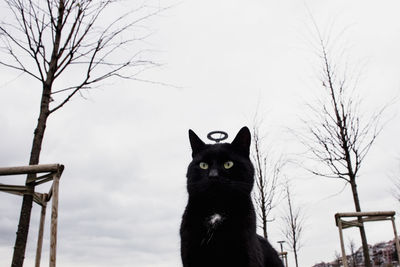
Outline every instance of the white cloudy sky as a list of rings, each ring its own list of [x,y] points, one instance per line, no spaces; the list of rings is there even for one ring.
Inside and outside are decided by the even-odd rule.
[[[400,3],[396,0],[370,1],[284,0],[280,1],[242,0],[199,1],[184,0],[151,21],[147,25],[154,33],[145,44],[156,51],[153,56],[166,65],[144,74],[143,78],[177,85],[173,87],[127,81],[120,81],[91,91],[85,99],[77,97],[49,120],[41,159],[41,163],[62,163],[66,166],[61,182],[60,194],[59,235],[57,266],[89,267],[94,266],[156,266],[165,267],[180,266],[178,229],[187,196],[185,189],[185,171],[190,158],[187,130],[191,128],[204,138],[209,131],[219,129],[227,131],[233,136],[244,125],[250,126],[257,111],[265,119],[262,128],[271,147],[277,154],[290,155],[299,149],[298,142],[287,134],[286,128],[300,129],[299,116],[305,116],[304,100],[312,98],[319,83],[317,79],[318,60],[312,46],[313,36],[309,30],[313,28],[307,6],[323,32],[331,26],[333,35],[347,27],[342,40],[347,45],[349,58],[353,65],[363,67],[358,94],[365,96],[366,112],[387,102],[399,93],[400,31],[399,15]],[[339,249],[339,239],[333,216],[337,212],[353,211],[350,189],[346,188],[341,194],[335,195],[344,186],[339,180],[327,180],[309,175],[300,168],[291,167],[285,172],[292,180],[296,203],[304,208],[307,214],[304,244],[299,254],[301,266],[310,266],[320,261],[332,260]],[[26,165],[38,109],[40,86],[25,77],[16,78],[17,74],[2,67],[0,87],[0,166]],[[390,174],[399,173],[400,131],[400,118],[396,116],[398,103],[394,103],[385,116],[390,119],[365,162],[358,182],[363,210],[398,210],[398,204],[390,194],[391,186]],[[10,265],[21,200],[13,195],[1,194],[0,210],[0,266]],[[392,239],[390,223],[375,223],[367,226],[367,233],[370,243]],[[33,266],[39,208],[34,206],[25,266]],[[279,216],[284,208],[279,207],[273,212],[277,220],[270,224],[271,243],[277,247],[276,241],[281,240]],[[346,232],[346,240],[354,239],[360,245],[356,231],[350,230]],[[45,241],[44,262],[48,256],[48,234]],[[0,178],[8,182],[16,178]]]

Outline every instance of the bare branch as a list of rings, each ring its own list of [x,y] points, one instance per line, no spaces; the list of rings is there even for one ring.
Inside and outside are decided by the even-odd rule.
[[[281,199],[281,194],[282,192],[279,181],[282,175],[282,169],[287,162],[281,157],[277,159],[273,158],[271,151],[267,152],[263,145],[263,139],[259,132],[259,124],[255,123],[253,127],[253,150],[252,157],[255,168],[255,178],[256,188],[253,197],[255,199],[257,215],[261,223],[261,227],[265,238],[268,238],[267,224],[275,219],[269,219],[271,212],[277,205]]]
[[[303,211],[299,206],[295,206],[293,200],[293,196],[290,188],[289,181],[286,181],[285,188],[286,197],[287,203],[287,208],[285,213],[282,217],[283,224],[281,230],[284,236],[286,241],[289,245],[291,250],[294,254],[296,267],[298,267],[298,253],[302,246],[302,242],[304,229],[305,219]]]
[[[351,181],[355,179],[362,163],[372,145],[383,128],[380,119],[387,106],[385,106],[368,119],[362,118],[360,108],[361,99],[354,95],[354,91],[348,90],[351,86],[349,76],[346,72],[339,74],[339,69],[338,64],[333,61],[333,54],[328,51],[328,46],[329,42],[324,39],[314,20],[313,21],[319,45],[319,53],[322,64],[322,75],[320,79],[325,96],[325,100],[321,99],[317,104],[307,104],[311,113],[315,118],[312,120],[303,120],[308,134],[298,136],[303,144],[309,150],[316,160],[321,162],[331,171],[329,173],[313,170],[311,172],[316,175],[331,178],[336,177],[347,181]]]
[[[14,17],[16,23],[6,22],[0,22],[0,28],[1,40],[6,57],[0,60],[0,65],[24,72],[42,82],[47,80],[47,84],[53,84],[65,71],[80,73],[71,81],[64,81],[59,84],[66,84],[65,88],[52,88],[50,94],[60,94],[51,105],[55,105],[51,110],[50,114],[62,107],[80,90],[88,90],[94,85],[112,77],[142,81],[138,76],[142,71],[160,65],[151,60],[144,60],[142,55],[149,50],[139,49],[128,57],[124,54],[133,49],[126,49],[136,42],[144,40],[149,34],[137,33],[133,35],[132,30],[139,27],[141,23],[169,8],[149,7],[144,4],[122,14],[103,26],[99,19],[111,5],[118,4],[117,0],[98,1],[47,1],[45,6],[39,5],[33,1],[25,0],[5,0]],[[70,92],[61,99],[62,92]],[[29,60],[21,61],[25,54]],[[14,60],[6,60],[7,56]],[[35,67],[31,64],[33,60]]]

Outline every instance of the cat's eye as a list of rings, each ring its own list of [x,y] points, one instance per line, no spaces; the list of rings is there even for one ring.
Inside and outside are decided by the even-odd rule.
[[[205,170],[208,169],[208,164],[204,162],[200,162],[199,167],[200,165],[200,168]]]
[[[224,163],[224,167],[225,169],[229,169],[233,167],[234,163],[232,161],[228,161]]]

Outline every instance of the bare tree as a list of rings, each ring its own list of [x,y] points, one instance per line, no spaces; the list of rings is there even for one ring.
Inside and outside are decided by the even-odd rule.
[[[392,186],[391,190],[390,190],[394,198],[399,202],[400,202],[400,163],[398,166],[397,172],[394,173],[390,175],[390,177],[392,181]]]
[[[349,241],[348,247],[349,249],[351,254],[350,255],[350,263],[352,267],[356,267],[357,264],[356,259],[356,254],[355,256],[356,251],[356,247],[355,243],[353,239],[352,239],[350,240]]]
[[[340,179],[350,184],[356,212],[361,212],[361,207],[356,183],[359,172],[364,160],[382,129],[381,117],[388,104],[367,117],[365,112],[361,112],[361,99],[356,93],[358,75],[350,77],[347,64],[342,65],[344,71],[340,71],[343,53],[334,54],[332,50],[333,44],[329,43],[329,38],[324,39],[314,23],[318,36],[318,55],[321,60],[321,74],[320,81],[322,92],[322,96],[317,102],[308,104],[314,119],[304,120],[308,135],[301,136],[301,141],[308,149],[315,161],[323,163],[325,170],[308,169],[314,174],[322,177]],[[371,267],[365,230],[360,217],[359,219],[360,227],[359,227],[366,267]]]
[[[2,54],[0,65],[17,71],[27,75],[33,79],[41,89],[40,110],[31,148],[29,165],[38,165],[46,127],[47,119],[66,104],[75,96],[107,79],[113,78],[136,79],[136,75],[145,69],[156,65],[153,61],[144,59],[147,57],[145,49],[139,48],[135,53],[132,44],[139,44],[148,34],[143,31],[142,22],[160,12],[160,8],[148,6],[143,4],[133,10],[127,10],[127,2],[115,0],[96,1],[86,0],[3,0],[9,12],[0,22],[0,50]],[[23,263],[29,227],[32,204],[32,194],[24,194],[12,263],[13,267],[20,267]],[[34,186],[26,182],[30,192],[34,192]],[[119,3],[125,8],[116,10]]]
[[[396,200],[400,202],[400,182],[398,181],[394,181],[393,184],[394,188],[393,193],[392,193]]]
[[[337,251],[335,251],[333,265],[333,267],[341,267],[342,265],[342,258],[341,254]]]
[[[286,212],[282,218],[283,224],[282,232],[285,237],[286,241],[289,245],[291,250],[294,254],[295,261],[296,267],[298,267],[298,253],[302,246],[302,239],[305,221],[303,209],[299,206],[295,206],[293,202],[293,196],[291,191],[289,182],[287,181],[285,185],[285,189],[287,204]]]
[[[269,217],[271,212],[276,206],[281,198],[281,193],[279,179],[281,176],[281,171],[284,164],[283,159],[273,160],[271,155],[264,150],[262,136],[261,138],[259,131],[259,125],[255,124],[253,127],[253,151],[252,156],[255,168],[256,186],[254,193],[254,198],[258,217],[261,222],[264,237],[268,239],[268,229],[267,224],[275,219],[269,219]]]

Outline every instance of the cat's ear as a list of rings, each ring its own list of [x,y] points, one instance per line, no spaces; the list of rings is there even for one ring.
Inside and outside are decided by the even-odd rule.
[[[192,150],[192,156],[193,156],[202,150],[206,146],[204,142],[190,129],[189,130],[189,137],[190,143]]]
[[[246,126],[242,128],[241,129],[238,133],[234,139],[231,144],[241,151],[244,155],[249,156],[250,150],[251,139],[251,135],[249,130]]]

